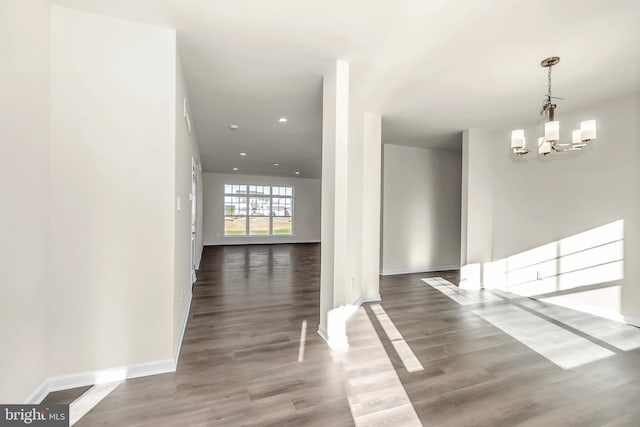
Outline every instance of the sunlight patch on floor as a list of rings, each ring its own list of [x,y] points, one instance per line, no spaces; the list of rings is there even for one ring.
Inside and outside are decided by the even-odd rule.
[[[539,302],[534,300],[524,300],[521,304],[561,323],[565,324],[576,330],[593,337],[605,343],[624,351],[628,351],[640,348],[640,329],[631,325],[600,317],[587,315],[577,311]]]
[[[472,312],[560,367],[570,369],[615,355],[607,345],[626,351],[640,347],[640,329],[572,310],[538,302],[500,290],[462,290],[440,277],[421,279],[427,284],[461,305],[468,305],[486,303],[475,308]],[[509,300],[519,300],[515,304]]]
[[[370,319],[364,307],[360,307],[349,320],[347,325],[350,344],[347,352],[336,352],[335,356],[343,365],[347,389],[348,400],[355,426],[423,426]]]
[[[307,321],[303,319],[302,323],[301,328],[300,342],[299,347],[298,362],[300,363],[304,361],[304,354],[306,341]]]
[[[503,304],[490,307],[483,307],[472,310],[474,313],[511,336],[537,353],[564,369],[570,369],[615,355],[615,353],[544,319],[516,306]]]
[[[413,352],[410,347],[387,314],[383,307],[378,304],[371,304],[370,307],[386,334],[408,372],[415,372],[424,370],[422,365]]]
[[[84,393],[69,405],[70,417],[70,426],[73,426],[77,422],[115,389],[123,381],[115,381],[113,382],[96,384]]]
[[[459,287],[441,277],[433,277],[431,278],[425,278],[421,279],[423,282],[442,293],[461,305],[468,305],[496,301],[502,301],[502,298],[495,295],[490,292],[460,289]]]

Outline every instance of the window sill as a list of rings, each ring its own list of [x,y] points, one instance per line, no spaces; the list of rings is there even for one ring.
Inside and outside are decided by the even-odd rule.
[[[266,238],[271,239],[284,237],[288,238],[291,237],[295,237],[295,234],[291,234],[287,235],[286,234],[283,234],[279,235],[224,235],[223,238],[229,238],[233,239],[238,238]]]

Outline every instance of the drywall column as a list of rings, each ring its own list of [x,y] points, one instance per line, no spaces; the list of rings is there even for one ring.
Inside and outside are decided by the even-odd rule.
[[[492,260],[492,239],[493,225],[492,221],[493,205],[493,188],[490,184],[493,179],[492,165],[490,159],[491,151],[488,147],[495,136],[491,132],[472,129],[463,132],[462,184],[461,235],[461,279],[460,286],[467,289],[476,289],[482,287],[483,281],[483,264]]]
[[[334,197],[335,183],[336,101],[336,89],[337,67],[325,75],[323,81],[323,110],[322,145],[322,170],[321,193],[321,274],[320,307],[320,319],[318,332],[326,341],[327,315],[328,311],[333,307],[333,284],[334,266],[333,262],[334,232],[334,210],[335,202]]]
[[[323,164],[322,168],[321,273],[320,322],[318,332],[334,349],[347,347],[346,321],[361,302],[379,298],[378,282],[379,260],[379,249],[381,144],[380,115],[364,112],[360,105],[351,105],[349,82],[349,63],[338,60],[335,66],[324,78],[323,95]]]
[[[46,376],[48,324],[46,317],[48,284],[47,286],[48,225],[49,205],[48,201],[49,151],[49,2],[45,0],[0,1],[0,91],[3,95],[0,104],[0,193],[2,197],[2,208],[0,212],[0,354],[0,402],[17,404],[33,400],[32,391],[40,385]]]
[[[192,294],[191,248],[192,197],[196,197],[196,203],[201,205],[200,196],[192,194],[192,158],[200,165],[200,155],[195,130],[187,125],[187,118],[190,113],[188,106],[188,92],[179,55],[176,55],[175,66],[176,70],[175,121],[175,191],[176,209],[174,217],[175,230],[174,235],[174,319],[174,333],[173,337],[174,361],[178,359],[178,354],[187,320]],[[196,264],[202,252],[202,238],[201,234],[203,219],[201,212],[196,205]],[[202,179],[197,180],[197,190],[200,194],[202,190]]]
[[[461,226],[460,259],[460,265],[465,266],[467,262],[467,229],[468,217],[467,213],[468,211],[468,181],[469,173],[468,175],[469,161],[469,130],[464,130],[462,136],[462,171],[461,194]]]
[[[335,337],[329,337],[329,311],[335,307],[335,285],[345,278],[345,265],[339,261],[346,256],[347,231],[346,216],[347,210],[348,140],[349,65],[347,62],[339,60],[325,76],[323,81],[322,178],[321,237],[321,285],[319,334],[333,346],[338,347],[346,343],[337,341],[338,332],[334,332]]]
[[[381,220],[380,214],[381,210],[382,160],[381,121],[381,115],[374,113],[364,113],[363,146],[363,182],[362,195],[363,199],[362,222],[362,294],[365,301],[379,299],[380,242],[381,238],[380,228]]]

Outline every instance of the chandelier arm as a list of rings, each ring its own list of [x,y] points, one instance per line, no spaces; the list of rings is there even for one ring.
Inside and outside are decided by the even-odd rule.
[[[575,151],[579,151],[584,147],[582,147],[577,144],[571,143],[563,144],[563,146],[561,146],[557,143],[553,142],[551,146],[554,151],[559,152]]]

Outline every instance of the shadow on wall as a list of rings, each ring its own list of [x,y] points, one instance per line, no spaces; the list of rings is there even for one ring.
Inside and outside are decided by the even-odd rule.
[[[621,281],[624,276],[624,220],[618,220],[602,226],[495,261],[479,264],[470,264],[462,268],[460,288],[477,288],[482,283],[484,288],[506,290],[517,295],[540,299],[574,308],[605,313],[619,314],[621,309],[620,291]]]

